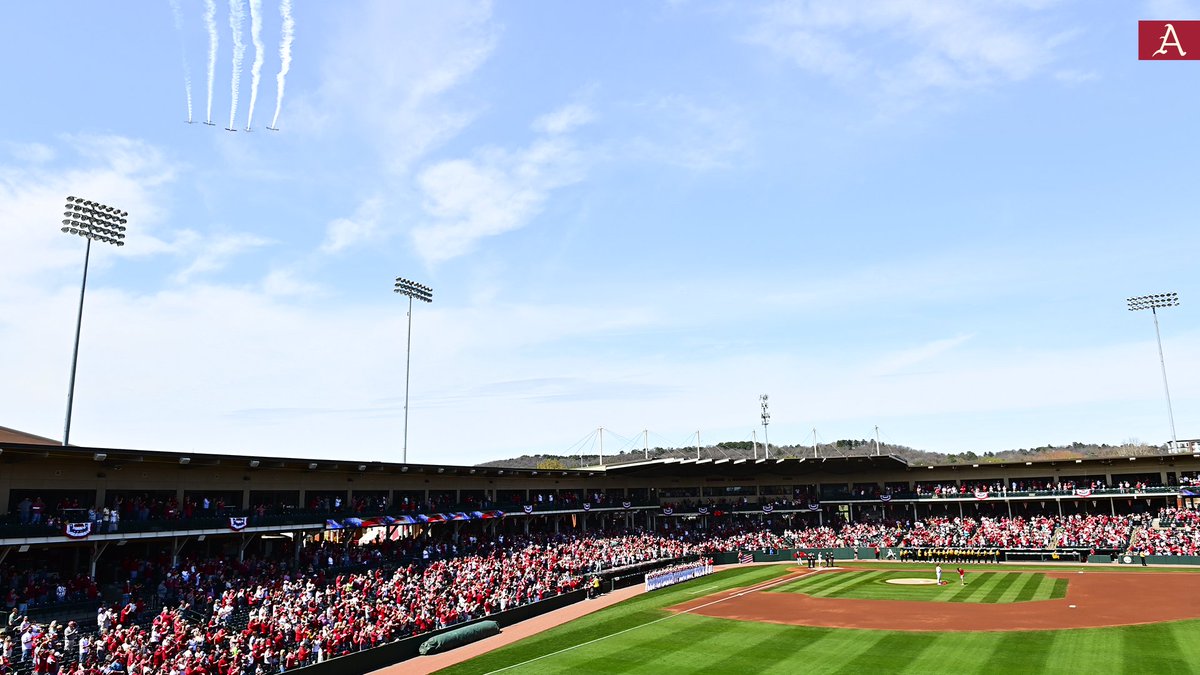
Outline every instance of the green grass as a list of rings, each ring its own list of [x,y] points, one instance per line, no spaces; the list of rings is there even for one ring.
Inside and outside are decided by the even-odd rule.
[[[944,586],[928,585],[906,586],[886,583],[888,579],[933,578],[925,569],[911,569],[906,571],[880,570],[845,572],[821,572],[772,589],[771,592],[790,592],[825,598],[846,598],[936,602],[999,603],[1025,602],[1063,598],[1066,594],[1068,580],[1051,578],[1040,572],[1019,572],[999,571],[967,573],[967,586],[961,585],[954,569],[944,569],[943,578],[950,583]]]
[[[1034,632],[919,633],[816,628],[719,619],[662,611],[667,607],[728,588],[745,587],[785,574],[786,565],[737,568],[701,579],[640,596],[446,670],[451,674],[488,673],[515,665],[505,673],[614,673],[696,675],[767,673],[828,673],[899,672],[926,675],[930,673],[1072,673],[1123,672],[1185,673],[1200,672],[1200,620],[1114,628]],[[1130,598],[1131,616],[1136,616],[1136,598]]]

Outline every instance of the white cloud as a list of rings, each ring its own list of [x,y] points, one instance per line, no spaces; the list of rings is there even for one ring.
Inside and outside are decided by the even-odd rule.
[[[500,33],[493,21],[490,1],[452,0],[434,3],[375,0],[362,11],[348,13],[327,48],[319,93],[314,97],[297,100],[291,125],[309,133],[335,133],[345,124],[369,130],[375,148],[391,169],[402,172],[417,158],[459,132],[473,118],[475,103],[450,101],[446,96],[470,78],[490,56]]]
[[[379,236],[381,215],[383,210],[383,200],[377,196],[362,201],[352,218],[338,218],[329,223],[326,229],[326,237],[320,248],[323,252],[334,253],[358,244],[370,241]]]
[[[637,104],[634,108],[648,132],[636,132],[617,149],[617,153],[637,160],[661,163],[698,171],[727,168],[737,163],[745,153],[749,131],[746,126],[744,112],[737,107],[729,105],[721,106],[706,105],[686,96],[670,95]]]
[[[189,265],[174,275],[174,280],[179,284],[189,283],[196,275],[222,270],[237,256],[271,243],[269,239],[246,233],[234,233],[232,234],[222,234],[206,238],[194,238],[192,248],[198,249]]]
[[[596,118],[593,112],[588,106],[578,103],[571,103],[536,119],[531,127],[536,131],[546,134],[554,135],[566,133],[591,122]]]
[[[1070,33],[1049,34],[1028,16],[1049,6],[1048,2],[944,2],[940,0],[883,0],[867,3],[849,3],[836,0],[796,0],[773,3],[760,13],[757,23],[744,36],[749,42],[763,46],[801,68],[828,77],[847,88],[903,100],[931,90],[956,90],[1027,79],[1045,69],[1056,57],[1054,48],[1072,37]]]
[[[912,366],[933,360],[963,344],[971,339],[972,335],[962,335],[951,338],[938,339],[916,347],[885,356],[875,366],[875,372],[879,375],[892,375],[902,372]]]
[[[572,143],[564,136],[538,139],[526,148],[515,152],[493,150],[480,153],[476,158],[440,162],[421,171],[417,179],[424,201],[424,209],[433,222],[416,228],[412,235],[419,255],[429,263],[437,263],[469,253],[479,240],[523,228],[541,211],[552,190],[577,182],[583,178],[582,159]]]
[[[52,161],[57,155],[54,149],[42,143],[23,143],[9,142],[4,144],[8,148],[10,155],[19,161],[34,164],[42,164]]]
[[[78,196],[116,206],[130,213],[126,244],[123,248],[104,247],[103,252],[96,251],[92,263],[102,268],[115,258],[144,256],[163,249],[165,244],[154,234],[164,215],[159,188],[174,179],[175,171],[156,148],[144,143],[119,137],[67,136],[63,140],[63,148],[48,148],[49,152],[59,155],[77,153],[83,157],[70,168],[54,171],[42,165],[0,165],[0,221],[7,223],[0,251],[0,297],[7,291],[17,292],[43,279],[45,274],[71,270],[82,265],[83,241],[61,234],[58,226],[66,196]]]

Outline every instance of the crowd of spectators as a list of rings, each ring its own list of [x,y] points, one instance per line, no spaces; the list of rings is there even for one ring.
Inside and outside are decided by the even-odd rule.
[[[1165,508],[1157,516],[1162,527],[1149,527],[1150,516],[932,517],[913,522],[849,523],[774,531],[744,519],[709,530],[641,531],[391,539],[387,537],[353,545],[332,541],[312,542],[298,551],[284,547],[273,556],[244,560],[185,558],[172,565],[167,557],[122,560],[118,574],[125,590],[119,602],[102,605],[94,627],[29,621],[23,610],[45,601],[96,597],[96,583],[85,576],[59,578],[40,570],[0,569],[10,613],[0,636],[0,673],[27,672],[39,675],[123,673],[189,673],[193,675],[268,675],[502,611],[580,588],[591,573],[657,561],[722,552],[795,548],[1051,548],[1055,546],[1115,549],[1126,547],[1135,528],[1143,534],[1137,545],[1150,554],[1196,554],[1200,547],[1200,513]],[[146,599],[159,610],[145,610]]]

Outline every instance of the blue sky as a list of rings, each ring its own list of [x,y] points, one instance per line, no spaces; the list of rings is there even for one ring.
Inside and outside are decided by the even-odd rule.
[[[229,0],[214,2],[217,38],[211,126],[186,124],[185,75],[190,78],[193,121],[207,118],[209,40],[202,1],[179,0],[179,28],[170,4],[23,3],[0,28],[5,105],[0,107],[0,249],[0,424],[54,437],[61,435],[84,242],[56,229],[63,197],[71,193],[130,211],[127,246],[93,250],[71,440],[82,445],[398,460],[402,443],[406,304],[389,290],[394,276],[413,278],[434,287],[434,301],[414,313],[409,460],[468,463],[528,452],[596,451],[587,434],[604,426],[607,452],[638,445],[643,428],[654,446],[749,439],[759,420],[758,395],[770,394],[774,444],[869,437],[877,424],[885,441],[938,451],[982,451],[1078,441],[1167,441],[1169,432],[1151,316],[1126,312],[1126,296],[1177,290],[1183,304],[1160,314],[1178,436],[1200,438],[1200,331],[1195,212],[1199,65],[1136,61],[1137,19],[1200,19],[1195,4],[1049,0],[552,3],[294,2],[295,40],[276,134],[263,128],[275,114],[282,8],[271,0],[260,4],[262,63],[252,133],[229,133],[234,43]],[[236,127],[246,127],[255,53],[247,0]]]

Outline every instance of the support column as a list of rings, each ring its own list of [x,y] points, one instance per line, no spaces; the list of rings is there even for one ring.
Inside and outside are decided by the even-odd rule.
[[[1058,514],[1061,519],[1063,515],[1062,505],[1062,501],[1061,498],[1057,498],[1056,501],[1058,509]]]
[[[92,554],[90,557],[89,574],[94,580],[96,576],[96,568],[99,557],[104,553],[110,543],[106,541],[104,542],[94,542],[92,548]]]
[[[181,542],[178,537],[172,537],[172,566],[178,565],[178,556],[183,547],[190,538],[185,536]]]
[[[1012,509],[1011,507],[1012,503],[1011,499],[1006,499],[1006,504],[1009,518],[1013,517],[1012,516]]]
[[[253,539],[254,535],[242,534],[238,550],[239,562],[244,562],[244,553],[249,544]]]
[[[964,515],[963,502],[959,500],[958,505],[960,513],[960,519],[964,517]]]

